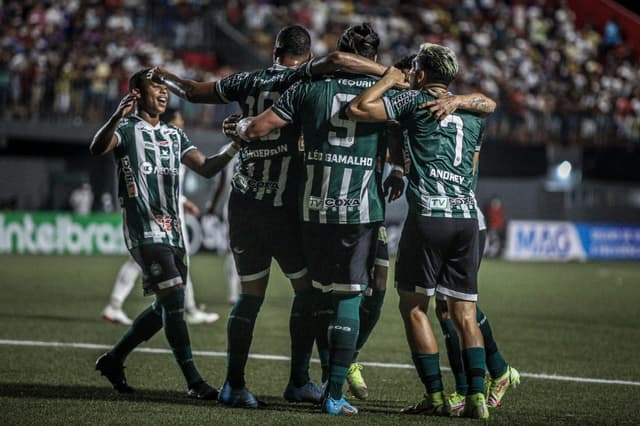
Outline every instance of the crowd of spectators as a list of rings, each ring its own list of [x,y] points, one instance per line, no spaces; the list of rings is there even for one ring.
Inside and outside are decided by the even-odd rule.
[[[488,121],[486,137],[522,144],[598,145],[640,143],[640,70],[637,53],[626,46],[619,25],[611,19],[602,29],[587,25],[578,29],[572,12],[562,0],[437,0],[405,2],[398,0],[358,1],[330,0],[322,1],[232,0],[227,2],[114,0],[100,1],[54,0],[46,1],[5,1],[0,16],[0,106],[4,118],[98,120],[114,108],[125,92],[128,74],[144,65],[162,65],[183,76],[201,80],[214,80],[234,70],[218,62],[214,51],[200,55],[196,61],[184,54],[204,46],[202,16],[221,11],[227,22],[247,39],[247,48],[238,51],[238,55],[260,55],[269,59],[274,36],[282,25],[298,22],[311,30],[315,55],[332,50],[340,33],[350,24],[371,21],[383,41],[378,61],[389,64],[416,50],[422,42],[444,43],[458,54],[462,72],[452,88],[456,92],[482,91],[498,101],[499,108]],[[182,104],[189,124],[216,125],[229,109]],[[228,64],[233,64],[233,52],[225,52]]]

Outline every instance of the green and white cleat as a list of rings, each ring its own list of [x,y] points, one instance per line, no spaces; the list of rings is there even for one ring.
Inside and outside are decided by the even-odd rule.
[[[464,409],[465,405],[465,395],[462,395],[456,392],[454,392],[449,396],[448,400],[450,408],[450,415],[456,417],[460,416]]]
[[[480,393],[475,393],[466,397],[465,404],[464,408],[462,412],[462,417],[485,420],[489,420],[489,411],[486,402],[484,394]]]
[[[361,364],[356,363],[352,363],[349,368],[347,376],[347,381],[349,389],[352,395],[358,399],[363,400],[368,399],[368,388],[363,378],[361,373],[363,368]]]
[[[487,388],[487,403],[488,407],[493,408],[500,407],[502,404],[502,400],[507,390],[511,387],[515,388],[520,382],[520,373],[514,368],[509,366],[504,374],[497,378],[489,380]]]
[[[414,405],[406,407],[401,410],[401,414],[421,415],[434,416],[450,416],[450,410],[449,403],[442,391],[429,394],[425,394],[423,400]]]

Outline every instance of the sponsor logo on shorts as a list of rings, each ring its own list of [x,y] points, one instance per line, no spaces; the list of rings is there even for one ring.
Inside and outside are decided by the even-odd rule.
[[[240,247],[232,247],[232,250],[234,254],[240,255],[244,253],[245,251],[246,250]]]
[[[150,266],[150,271],[151,275],[156,276],[156,277],[162,274],[162,269],[161,265],[157,262],[153,262]]]

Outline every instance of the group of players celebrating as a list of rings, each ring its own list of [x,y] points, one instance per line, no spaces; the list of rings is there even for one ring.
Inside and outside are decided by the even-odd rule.
[[[356,358],[379,319],[386,289],[388,258],[384,220],[385,196],[392,202],[403,194],[406,175],[409,210],[400,241],[395,278],[408,345],[426,395],[420,402],[400,411],[405,414],[454,415],[485,419],[489,417],[488,407],[499,407],[508,388],[519,383],[519,373],[506,362],[498,350],[487,319],[477,305],[477,275],[484,243],[483,220],[474,196],[484,117],[495,109],[495,102],[481,94],[453,96],[446,89],[459,72],[455,53],[443,46],[425,43],[417,53],[388,68],[376,62],[379,37],[368,23],[349,27],[339,39],[336,53],[311,59],[309,32],[297,25],[284,27],[276,37],[271,68],[237,73],[212,83],[181,79],[162,68],[144,69],[131,76],[129,93],[92,140],[92,154],[114,152],[117,163],[125,240],[134,260],[142,267],[144,293],[156,295],[154,303],[140,314],[112,350],[99,357],[95,366],[119,392],[132,392],[123,373],[124,360],[135,347],[162,329],[187,382],[189,398],[214,399],[227,406],[257,408],[262,404],[247,387],[244,374],[257,316],[265,297],[273,257],[293,286],[294,296],[289,322],[291,341],[290,378],[283,395],[287,401],[318,403],[325,414],[354,416],[359,410],[346,401],[343,390],[346,381],[353,396],[365,400],[369,393]],[[202,379],[194,363],[184,315],[184,287],[187,265],[179,216],[179,168],[181,163],[207,178],[216,174],[239,152],[239,161],[233,177],[229,208],[230,245],[241,281],[241,294],[230,313],[227,326],[227,375],[219,392]],[[222,130],[234,141],[217,154],[207,157],[192,144],[184,132],[158,119],[168,105],[169,91],[191,102],[220,104],[238,101],[243,115],[227,117]],[[456,391],[444,395],[436,340],[427,317],[429,301],[435,294],[437,316],[444,333],[448,356],[456,381]],[[322,387],[313,382],[307,371],[315,342],[322,365]],[[390,162],[390,175],[383,181],[384,162]],[[485,365],[490,374],[485,390]]]

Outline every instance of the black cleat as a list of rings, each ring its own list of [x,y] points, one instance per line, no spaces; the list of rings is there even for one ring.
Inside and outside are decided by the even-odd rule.
[[[203,400],[217,400],[219,394],[218,390],[214,388],[204,381],[202,381],[195,384],[187,390],[187,397],[194,399]]]
[[[120,393],[132,393],[134,390],[127,383],[124,373],[124,366],[117,362],[108,352],[97,358],[95,369],[101,373],[101,375],[106,377],[113,386],[116,391]]]

